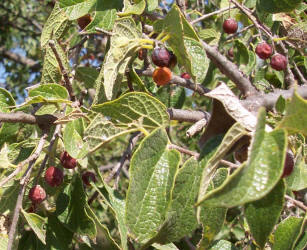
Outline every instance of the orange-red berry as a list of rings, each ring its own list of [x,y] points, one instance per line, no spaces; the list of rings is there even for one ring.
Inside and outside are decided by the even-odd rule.
[[[287,65],[287,59],[284,55],[280,54],[276,54],[272,56],[270,64],[272,68],[278,71],[281,71],[286,69]]]
[[[262,59],[266,59],[270,57],[272,53],[272,47],[268,44],[265,42],[261,42],[263,43],[258,44],[255,50],[256,54]]]
[[[159,86],[162,86],[167,84],[171,80],[172,74],[171,70],[169,68],[165,67],[159,67],[155,69],[153,73],[153,79],[155,83]]]
[[[88,186],[90,186],[90,182],[93,181],[91,182],[96,182],[96,178],[94,173],[89,171],[86,171],[86,172],[82,174],[82,179],[84,184]]]

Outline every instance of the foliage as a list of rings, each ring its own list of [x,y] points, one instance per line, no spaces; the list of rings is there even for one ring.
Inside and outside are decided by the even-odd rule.
[[[0,70],[4,70],[6,79],[0,85],[0,249],[192,249],[303,249],[307,247],[306,218],[307,161],[306,130],[307,119],[306,82],[307,69],[306,30],[301,23],[306,23],[307,4],[300,0],[211,0],[207,1],[109,0],[66,0],[52,1],[14,0],[0,3],[0,38]],[[150,55],[156,46],[168,48],[176,57],[179,63],[171,68],[173,78],[164,86],[157,86],[152,77],[154,65]],[[277,52],[286,55],[288,62],[285,71],[276,71],[270,66],[269,59],[261,60],[254,51],[263,38]],[[45,170],[52,165],[64,171],[64,182],[59,186],[51,187],[44,180]],[[32,204],[28,197],[30,188],[38,184],[46,190],[47,198],[41,204]],[[223,21],[230,16],[238,21],[239,32],[228,36],[222,29]],[[295,161],[293,173],[286,178],[281,178],[287,152],[293,154]],[[61,155],[65,151],[78,162],[75,169],[64,169],[61,163]],[[86,171],[95,172],[96,178],[90,179],[90,185],[84,185],[81,176]],[[76,23],[86,15],[90,15],[90,22],[82,31]],[[191,76],[189,80],[179,77],[183,72]],[[233,57],[227,52],[233,48]],[[204,119],[207,125],[199,125]]]

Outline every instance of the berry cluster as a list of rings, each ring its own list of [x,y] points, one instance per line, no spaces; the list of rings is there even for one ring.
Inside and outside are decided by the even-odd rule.
[[[272,68],[278,71],[281,71],[286,69],[287,65],[287,58],[281,54],[277,53],[275,55],[271,56],[273,51],[271,46],[267,43],[266,42],[262,42],[257,45],[257,46],[255,51],[259,58],[260,58],[264,60],[269,58],[272,57],[271,58],[270,64]],[[225,33],[230,34],[236,33],[238,26],[238,25],[235,19],[229,18],[224,21],[223,25],[223,29]],[[233,48],[232,48],[228,51],[228,55],[231,59],[234,55],[233,52]]]
[[[46,171],[44,177],[45,181],[49,186],[53,187],[57,187],[61,185],[63,183],[64,177],[63,171],[59,168],[52,166],[50,166]],[[39,185],[35,185],[30,189],[29,194],[29,198],[32,202],[32,206],[29,211],[32,212],[34,211],[36,205],[41,203],[42,202],[46,199],[46,193],[44,189],[44,188]],[[60,161],[63,167],[64,168],[68,169],[72,169],[76,167],[77,165],[77,160],[69,155],[65,150],[60,156]],[[94,173],[89,171],[87,171],[82,174],[82,179],[84,184],[89,186],[91,181],[96,182],[96,178]]]

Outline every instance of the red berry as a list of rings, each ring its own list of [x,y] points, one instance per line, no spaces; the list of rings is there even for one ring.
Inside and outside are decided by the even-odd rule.
[[[167,67],[171,68],[171,69],[175,67],[177,63],[177,58],[175,54],[171,51],[168,53],[170,53],[170,57],[169,64],[168,63]]]
[[[68,151],[64,151],[64,153],[63,151],[60,157],[61,164],[62,164],[64,168],[71,169],[75,168],[77,165],[77,161],[76,159],[71,157],[67,152]]]
[[[224,32],[228,34],[232,34],[236,32],[238,28],[238,24],[237,24],[236,20],[232,19],[233,18],[229,18],[225,20],[223,24],[223,28]]]
[[[169,51],[165,48],[155,48],[153,51],[152,56],[152,60],[154,64],[160,67],[168,67],[168,66],[170,62],[171,55]]]
[[[287,65],[287,59],[284,55],[280,54],[276,54],[272,56],[270,64],[272,68],[278,71],[281,71],[286,69]]]
[[[185,72],[181,74],[181,78],[183,78],[187,80],[191,79],[190,75],[187,73]]]
[[[294,158],[292,153],[287,152],[286,155],[286,157],[284,165],[283,173],[281,178],[283,178],[289,176],[292,172],[294,168]]]
[[[85,15],[77,19],[78,24],[81,30],[82,30],[92,21],[92,17],[88,14]]]
[[[82,174],[82,179],[84,184],[88,186],[90,186],[90,181],[96,182],[96,178],[94,173],[89,171],[86,171],[86,172]]]
[[[32,202],[34,204],[38,204],[42,202],[46,197],[46,193],[44,189],[39,185],[36,185],[32,187],[29,192],[29,198]]]
[[[155,69],[153,73],[153,79],[155,83],[159,86],[161,86],[165,85],[171,80],[172,74],[172,73],[169,68],[165,67],[159,67]]]
[[[258,44],[255,51],[258,56],[262,59],[266,59],[270,57],[272,53],[272,47],[268,44],[265,42],[261,42],[263,43]]]
[[[63,174],[62,170],[53,166],[52,166],[48,168],[45,173],[45,180],[50,186],[55,187],[56,187],[62,184],[63,180]]]

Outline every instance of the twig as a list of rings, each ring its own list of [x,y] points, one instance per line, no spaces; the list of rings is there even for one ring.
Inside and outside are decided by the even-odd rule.
[[[13,215],[12,221],[9,232],[7,250],[11,250],[12,248],[18,221],[21,208],[22,208],[22,202],[27,184],[29,180],[33,167],[43,148],[46,139],[48,135],[47,133],[43,133],[45,134],[41,137],[37,147],[33,155],[27,159],[32,159],[29,161],[29,165],[27,169],[23,175],[20,181],[21,188],[18,194],[16,203]]]
[[[96,27],[95,30],[101,33],[108,35],[109,36],[111,36],[115,33],[110,32],[100,28]]]
[[[262,106],[266,107],[268,110],[272,110],[274,108],[275,104],[280,96],[282,96],[286,99],[291,98],[295,89],[296,89],[297,92],[302,98],[307,99],[307,85],[301,85],[303,86],[294,87],[288,90],[283,90],[277,89],[273,92],[266,94],[256,96],[252,97],[252,96],[246,99],[241,101],[242,105],[250,111],[256,111]]]
[[[36,124],[44,126],[50,126],[58,119],[56,116],[48,114],[42,115],[33,115],[27,114],[23,112],[9,113],[1,113],[0,111],[0,122],[17,123]]]
[[[200,84],[194,83],[190,80],[187,80],[179,76],[173,75],[171,80],[170,83],[179,85],[186,88],[190,89],[196,92],[201,95],[203,95],[211,91],[210,89],[206,88]],[[136,73],[143,76],[149,76],[151,77],[153,73],[153,70],[151,69],[139,70],[137,68]]]
[[[227,6],[226,8],[220,9],[216,11],[210,13],[202,16],[190,22],[193,26],[196,22],[197,23],[206,19],[214,15],[216,15],[224,12],[229,10],[229,6],[228,8]],[[233,6],[231,7],[230,8],[231,9],[235,8],[237,7]]]
[[[235,169],[239,167],[239,165],[233,163],[222,159],[221,161],[220,159],[220,163],[223,164],[223,165],[228,167],[232,169]]]
[[[200,121],[198,120],[205,119],[207,122],[210,118],[210,114],[209,113],[204,111],[186,110],[172,108],[168,108],[168,110],[167,111],[171,120],[174,120],[186,122],[190,122],[194,123]]]
[[[227,37],[226,40],[230,40],[239,35],[242,33],[243,33],[248,30],[254,27],[254,24],[252,24],[250,25],[245,27],[239,31]]]
[[[306,213],[307,211],[307,206],[304,205],[303,202],[301,202],[297,200],[296,200],[291,197],[287,195],[285,195],[285,197],[288,201],[292,202],[295,206],[301,209]]]
[[[66,89],[67,89],[71,100],[74,101],[75,101],[75,94],[74,96],[73,91],[71,83],[69,78],[68,73],[64,67],[63,62],[62,62],[60,57],[55,46],[55,42],[52,40],[49,41],[49,46],[50,46],[55,56],[60,68],[61,74],[63,75]]]
[[[186,135],[187,137],[191,137],[198,133],[207,125],[208,121],[207,119],[202,119],[198,121],[194,124],[187,130]]]
[[[50,141],[48,148],[48,152],[50,153],[52,150],[54,144],[56,140],[59,135],[61,128],[61,124],[57,124],[59,125],[56,125],[55,130]],[[37,184],[39,178],[44,169],[50,154],[46,154],[43,160],[37,175],[37,177],[35,181],[35,184]]]
[[[306,80],[301,72],[297,66],[295,62],[293,62],[294,68],[294,70],[299,79],[302,83],[303,84],[307,84],[307,80]]]
[[[105,180],[106,183],[109,183],[112,179],[114,176],[118,176],[119,175],[121,170],[124,165],[125,162],[131,155],[133,148],[135,145],[140,135],[140,133],[138,132],[134,132],[136,133],[133,133],[130,139],[127,147],[121,158],[119,163],[115,165],[111,172]]]
[[[219,70],[231,80],[235,83],[238,88],[245,97],[254,95],[258,94],[257,90],[256,89],[252,84],[247,77],[243,75],[243,74],[235,64],[230,61],[216,49],[210,46],[207,43],[203,42],[202,43],[203,46],[206,51],[209,58],[219,69]]]
[[[172,144],[168,145],[168,148],[171,149],[175,149],[182,153],[192,156],[196,158],[198,158],[200,154],[198,153],[187,149],[179,146],[177,145]]]

